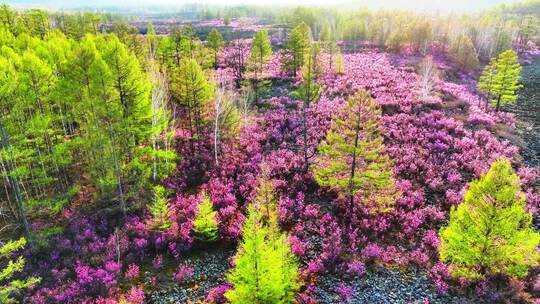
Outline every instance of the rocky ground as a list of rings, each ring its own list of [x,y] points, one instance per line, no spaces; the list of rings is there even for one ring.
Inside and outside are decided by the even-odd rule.
[[[184,281],[180,282],[171,283],[165,286],[161,285],[159,290],[149,295],[148,299],[148,303],[162,304],[173,303],[195,303],[198,301],[203,300],[211,289],[221,284],[225,283],[225,275],[230,267],[229,259],[235,252],[231,249],[216,248],[218,249],[207,250],[195,255],[189,256],[180,262],[193,268],[193,275]]]
[[[316,294],[321,304],[344,303],[337,290],[340,285],[347,287],[352,291],[348,304],[372,303],[409,304],[413,303],[448,304],[462,304],[473,303],[473,301],[464,297],[455,295],[442,295],[438,294],[434,285],[423,271],[414,269],[404,270],[376,268],[369,271],[365,276],[347,281],[335,274],[328,274],[321,277],[317,283],[318,290]],[[186,258],[183,263],[193,268],[193,276],[184,282],[171,284],[149,295],[148,303],[160,304],[175,303],[196,303],[203,300],[211,289],[225,282],[225,276],[230,266],[229,258],[235,253],[231,250],[213,250]]]
[[[540,57],[536,57],[531,65],[524,65],[522,72],[522,81],[523,87],[519,92],[517,103],[506,106],[504,109],[515,114],[518,120],[518,129],[526,143],[526,147],[522,152],[525,162],[530,166],[540,168],[540,80]]]
[[[358,304],[362,303],[409,304],[415,303],[446,304],[458,304],[474,303],[471,300],[464,297],[451,295],[442,295],[438,294],[434,285],[430,279],[420,270],[412,269],[405,272],[395,269],[379,269],[368,272],[365,276],[353,280],[345,281],[337,275],[328,275],[320,278],[317,284],[319,288],[317,295],[322,303],[339,303]],[[336,288],[340,285],[350,289],[351,293],[348,302],[343,302]]]

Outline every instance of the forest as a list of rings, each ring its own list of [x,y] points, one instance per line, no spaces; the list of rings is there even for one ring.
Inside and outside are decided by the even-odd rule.
[[[474,12],[439,12],[330,6],[187,6],[183,14],[140,15],[94,10],[58,10],[0,4],[0,303],[95,303],[99,304],[188,303],[222,304],[411,303],[540,303],[540,0],[507,3]]]

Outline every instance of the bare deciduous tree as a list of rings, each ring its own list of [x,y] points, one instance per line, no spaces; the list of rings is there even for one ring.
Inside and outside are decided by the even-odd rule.
[[[438,72],[434,64],[432,56],[428,56],[425,57],[420,66],[420,73],[421,77],[420,82],[420,97],[422,101],[426,101],[429,99],[438,79]]]

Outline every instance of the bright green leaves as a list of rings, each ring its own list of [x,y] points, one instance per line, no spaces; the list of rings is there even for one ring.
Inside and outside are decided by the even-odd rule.
[[[207,193],[203,191],[202,195],[202,199],[198,206],[193,224],[193,230],[197,238],[204,241],[215,241],[217,238],[218,227],[218,223],[216,217],[217,212],[213,210],[213,205],[211,200]]]
[[[172,85],[172,90],[175,95],[179,105],[185,107],[188,112],[188,117],[189,129],[193,138],[200,138],[202,131],[205,107],[213,96],[214,92],[214,88],[208,81],[204,72],[199,64],[193,59],[182,59],[174,77],[174,81]]]
[[[0,269],[0,303],[16,303],[16,301],[11,298],[12,293],[18,290],[21,290],[31,286],[39,282],[39,278],[32,277],[22,280],[10,280],[13,276],[15,274],[22,271],[25,264],[24,256],[19,256],[17,260],[10,260],[12,254],[21,249],[26,245],[26,240],[22,238],[16,241],[10,241],[0,247],[0,259],[7,260],[7,265],[2,269]]]
[[[538,264],[539,254],[536,249],[540,241],[540,235],[531,227],[532,219],[531,213],[526,211],[525,200],[521,192],[519,178],[513,170],[508,160],[502,159],[493,163],[488,173],[471,183],[462,203],[458,207],[451,210],[449,224],[440,231],[441,242],[440,253],[441,260],[451,264],[451,271],[454,276],[476,279],[498,274],[504,274],[521,278],[526,276],[529,268]]]
[[[331,188],[349,199],[351,209],[355,201],[373,209],[373,211],[387,211],[394,201],[396,194],[395,184],[392,175],[392,168],[390,159],[384,151],[383,139],[379,124],[381,110],[365,90],[361,90],[350,98],[339,115],[334,118],[334,124],[327,133],[326,138],[318,147],[319,155],[313,168],[315,179],[319,185]]]
[[[209,33],[207,40],[207,46],[211,49],[214,56],[214,68],[217,68],[218,60],[218,54],[219,50],[223,47],[224,41],[223,43],[223,38],[221,34],[216,28],[212,28],[212,29]]]
[[[478,84],[479,90],[485,94],[492,105],[496,106],[496,111],[498,111],[501,105],[515,102],[517,99],[516,91],[522,87],[519,83],[521,75],[521,66],[518,61],[518,56],[514,50],[508,50],[501,53],[497,59],[492,59],[489,64],[485,67]]]
[[[257,32],[256,32],[253,38],[251,50],[251,54],[250,61],[252,67],[256,72],[261,73],[264,65],[269,59],[272,53],[272,50],[267,30],[262,30]]]
[[[248,214],[243,227],[243,236],[235,260],[235,267],[227,276],[228,280],[233,284],[233,289],[226,292],[225,297],[233,304],[242,303],[252,303],[256,304],[269,303],[294,303],[295,293],[300,287],[298,272],[298,263],[291,251],[286,234],[279,231],[275,207],[275,198],[271,182],[263,179],[257,194],[257,199],[248,206]]]
[[[164,230],[168,229],[171,225],[171,221],[169,217],[169,205],[166,198],[166,192],[163,186],[158,185],[154,187],[154,198],[152,202],[148,208],[152,215],[152,219],[150,225],[155,229],[160,230]]]
[[[302,71],[303,82],[299,87],[293,94],[294,97],[304,101],[306,109],[313,102],[318,100],[321,92],[321,86],[317,82],[323,71],[322,65],[320,63],[320,46],[316,44],[313,44],[308,51],[308,55],[306,57]]]
[[[290,57],[285,63],[285,68],[296,76],[297,73],[304,64],[307,55],[308,55],[312,40],[311,31],[308,25],[302,22],[293,29],[290,35],[286,45],[287,52],[289,53]]]
[[[0,103],[2,120],[10,140],[13,159],[8,159],[6,151],[0,151],[0,161],[16,164],[8,174],[18,177],[28,206],[43,211],[58,212],[71,198],[74,189],[91,184],[95,198],[125,201],[141,194],[141,190],[151,190],[150,181],[162,178],[171,172],[175,157],[174,151],[168,145],[151,139],[161,138],[162,134],[168,132],[168,112],[159,107],[154,110],[151,80],[143,70],[135,54],[114,35],[87,35],[78,42],[57,31],[48,31],[43,38],[21,33],[0,48]]]

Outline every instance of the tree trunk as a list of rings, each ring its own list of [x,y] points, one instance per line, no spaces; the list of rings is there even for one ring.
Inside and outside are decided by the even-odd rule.
[[[19,182],[17,177],[11,174],[14,169],[12,162],[13,157],[12,152],[10,148],[9,138],[7,132],[4,127],[3,123],[0,119],[0,135],[2,142],[2,147],[7,151],[10,158],[6,162],[6,170],[8,175],[8,179],[11,186],[14,192],[15,197],[16,201],[16,207],[20,223],[24,236],[28,241],[31,249],[32,243],[30,236],[30,229],[24,209],[24,199],[21,193],[19,186]]]
[[[302,132],[304,144],[303,150],[304,156],[304,173],[307,173],[309,168],[308,161],[307,132],[307,112],[309,105],[310,104],[306,102],[304,105],[303,110],[303,130]]]
[[[349,182],[350,198],[350,203],[351,213],[352,211],[354,206],[353,187],[353,180],[355,176],[356,166],[356,150],[358,146],[359,135],[360,131],[360,119],[361,117],[359,112],[356,126],[354,144],[354,148],[352,158],[351,170]]]

